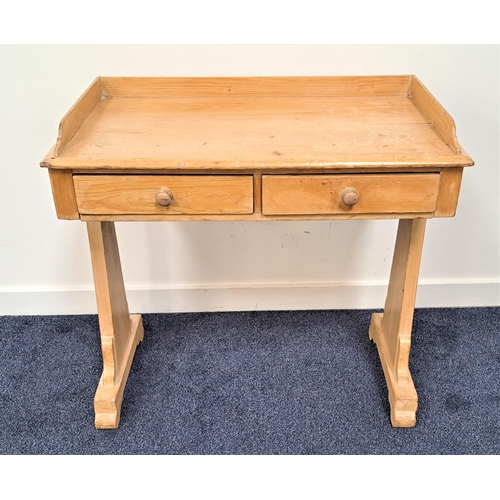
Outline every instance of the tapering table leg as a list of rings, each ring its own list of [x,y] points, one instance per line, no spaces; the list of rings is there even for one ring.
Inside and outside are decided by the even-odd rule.
[[[384,313],[376,313],[372,315],[369,336],[376,344],[387,384],[391,409],[391,422],[394,427],[413,427],[416,422],[416,414],[418,399],[409,369],[409,358],[413,318],[421,256],[425,231],[426,219],[399,220],[398,229],[387,296]]]
[[[95,422],[96,428],[105,429],[117,428],[119,424],[121,406],[125,386],[137,345],[143,338],[143,331],[141,315],[130,315],[124,285],[114,223],[110,222],[91,221],[87,224],[98,311],[103,361],[103,372],[94,398]]]

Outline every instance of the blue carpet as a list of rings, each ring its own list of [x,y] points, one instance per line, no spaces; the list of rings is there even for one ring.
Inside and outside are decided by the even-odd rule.
[[[416,309],[410,367],[420,400],[415,429],[395,429],[390,426],[387,392],[375,345],[367,337],[371,311],[312,311],[164,314],[144,314],[145,339],[138,347],[125,392],[120,427],[116,430],[95,430],[93,420],[93,398],[101,370],[98,322],[96,316],[0,316],[0,454],[292,454],[297,455],[382,454],[500,454],[500,308],[465,308],[461,309]]]

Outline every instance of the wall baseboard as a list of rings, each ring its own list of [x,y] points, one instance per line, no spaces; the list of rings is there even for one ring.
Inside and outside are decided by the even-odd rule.
[[[131,312],[152,313],[218,311],[284,310],[338,309],[383,309],[387,289],[386,285],[376,284],[346,284],[324,283],[322,284],[265,284],[202,286],[198,288],[190,286],[142,288],[138,287],[127,287],[127,295]],[[97,310],[93,288],[69,288],[0,290],[0,315],[48,315],[95,314]],[[500,282],[475,281],[450,283],[424,282],[419,285],[416,306],[421,308],[428,307],[475,307],[500,306]]]

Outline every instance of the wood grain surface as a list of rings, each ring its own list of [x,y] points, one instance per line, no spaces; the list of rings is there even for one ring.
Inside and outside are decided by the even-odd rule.
[[[65,139],[53,155],[45,158],[41,165],[54,168],[103,169],[160,169],[179,170],[200,169],[319,168],[454,167],[473,165],[472,160],[459,149],[453,120],[420,82],[409,76],[388,77],[221,78],[158,78],[100,78],[103,99],[96,103],[98,83],[94,84],[80,100],[78,106],[62,121]]]
[[[310,175],[262,176],[262,213],[271,215],[302,214],[377,214],[405,212],[433,212],[436,206],[439,184],[439,174],[389,174],[385,175],[371,174],[358,174],[354,175]],[[359,194],[359,200],[354,206],[349,206],[342,202],[341,194],[345,188],[354,188]]]
[[[251,214],[253,210],[253,176],[185,176],[93,175],[79,175],[74,177],[75,192],[80,213],[85,214],[151,214],[168,215],[191,214]],[[170,206],[162,206],[157,203],[157,191],[163,187],[170,189],[174,195]]]

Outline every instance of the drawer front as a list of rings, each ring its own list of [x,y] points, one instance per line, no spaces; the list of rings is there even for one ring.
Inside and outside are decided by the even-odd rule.
[[[108,215],[160,214],[164,215],[197,214],[253,214],[253,177],[249,175],[221,176],[215,175],[74,175],[74,183],[78,209],[81,214],[95,215],[110,214]],[[165,192],[171,194],[171,202],[165,207]]]
[[[325,175],[267,175],[262,177],[262,213],[266,215],[366,214],[428,213],[435,212],[439,186],[439,174],[430,173],[428,174],[379,174]]]

